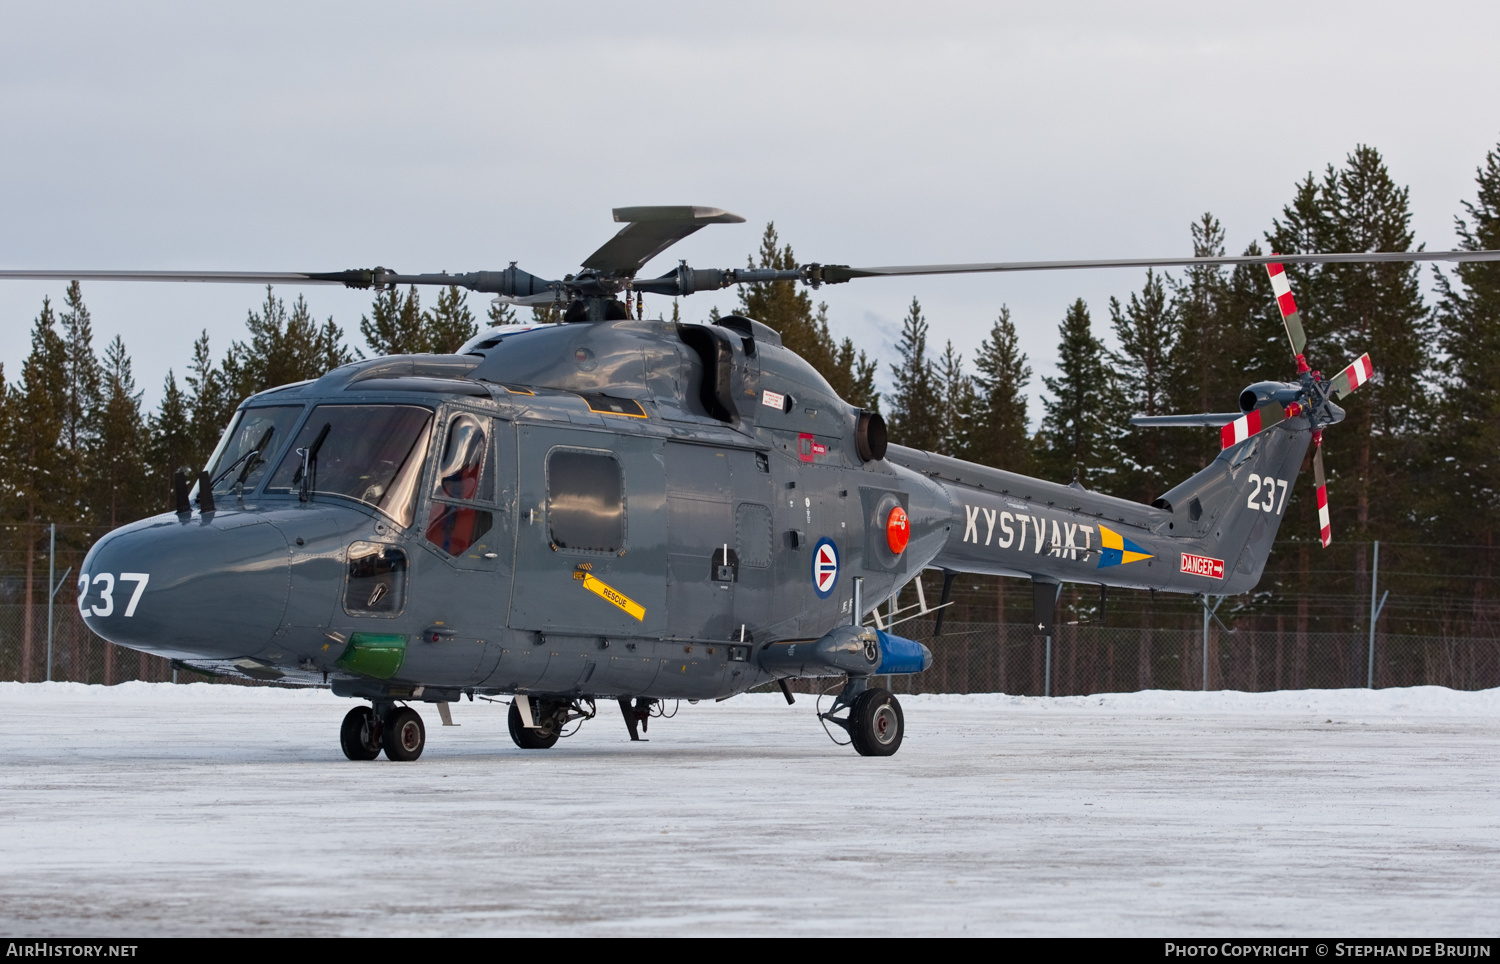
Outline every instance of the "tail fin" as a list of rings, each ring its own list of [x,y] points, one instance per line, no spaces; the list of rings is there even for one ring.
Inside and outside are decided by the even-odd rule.
[[[1209,465],[1153,503],[1173,513],[1171,534],[1181,541],[1184,572],[1191,557],[1223,562],[1224,572],[1216,594],[1236,594],[1250,590],[1258,582],[1288,504],[1292,488],[1312,438],[1306,418],[1291,418],[1223,450]]]

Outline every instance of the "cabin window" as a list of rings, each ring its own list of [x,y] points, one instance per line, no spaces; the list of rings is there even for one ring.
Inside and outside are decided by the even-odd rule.
[[[310,496],[336,496],[356,500],[379,509],[405,527],[413,522],[418,485],[433,415],[430,409],[415,406],[374,404],[370,405],[320,405],[313,410],[267,486],[267,493],[299,494],[305,486]]]
[[[471,414],[461,412],[450,420],[442,455],[435,472],[433,498],[426,529],[426,539],[449,555],[460,556],[475,548],[486,548],[479,540],[493,528],[493,514],[489,510],[455,502],[492,502],[494,482],[485,421]]]
[[[407,558],[400,548],[388,545],[357,541],[348,549],[346,589],[344,599],[344,610],[351,615],[395,616],[400,614],[404,606],[407,570]]]
[[[551,542],[558,549],[617,553],[624,548],[625,522],[622,470],[613,456],[605,453],[560,449],[550,453],[547,464],[548,519]]]

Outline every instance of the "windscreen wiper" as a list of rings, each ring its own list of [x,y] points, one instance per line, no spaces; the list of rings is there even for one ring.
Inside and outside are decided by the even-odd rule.
[[[301,487],[299,494],[299,500],[303,502],[309,501],[312,489],[311,482],[311,476],[316,467],[317,454],[329,433],[331,429],[331,423],[325,423],[319,434],[310,446],[296,450],[303,458],[303,463],[296,475],[300,477]]]
[[[242,484],[248,476],[249,472],[264,461],[258,457],[265,450],[275,430],[275,425],[268,427],[255,447],[238,458],[228,466],[211,481],[211,486],[216,486],[231,472],[242,463],[246,463],[236,481],[237,485]]]

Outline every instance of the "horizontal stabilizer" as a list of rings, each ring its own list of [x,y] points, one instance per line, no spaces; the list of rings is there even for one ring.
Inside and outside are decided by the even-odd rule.
[[[1226,425],[1241,417],[1241,412],[1231,413],[1212,413],[1158,416],[1135,416],[1130,419],[1131,425],[1139,427],[1209,426],[1216,427]]]

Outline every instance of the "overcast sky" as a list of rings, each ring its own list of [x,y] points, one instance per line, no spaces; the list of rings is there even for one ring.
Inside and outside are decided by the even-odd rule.
[[[1453,247],[1452,218],[1474,193],[1473,172],[1500,137],[1500,5],[1489,3],[1224,4],[734,3],[385,4],[5,3],[0,45],[0,267],[309,270],[383,265],[409,271],[499,269],[512,260],[545,277],[566,273],[613,233],[612,206],[689,203],[726,208],[748,223],[707,228],[650,265],[740,266],[771,220],[802,261],[869,264],[1190,254],[1188,224],[1205,210],[1221,218],[1235,252],[1266,229],[1301,178],[1367,143],[1381,150],[1397,182],[1410,186],[1417,239],[1433,249]],[[968,356],[1006,302],[1039,375],[1053,370],[1057,324],[1071,299],[1085,297],[1102,332],[1109,298],[1140,286],[1136,271],[1097,271],[938,279],[875,279],[822,289],[835,329],[888,361],[905,306],[919,297],[938,348],[949,338]],[[200,329],[221,354],[263,294],[237,286],[86,283],[98,348],[121,333],[151,405],[170,366],[181,375]],[[0,361],[14,380],[44,294],[60,301],[63,284],[0,283]],[[304,292],[319,319],[333,315],[355,342],[370,294],[317,287]],[[731,292],[685,300],[688,320],[735,301]]]

